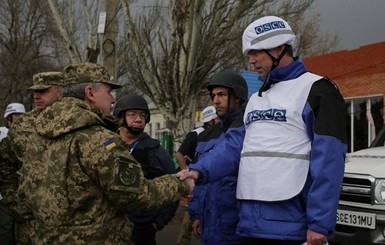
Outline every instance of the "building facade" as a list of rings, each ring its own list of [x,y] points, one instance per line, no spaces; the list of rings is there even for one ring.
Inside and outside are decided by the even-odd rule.
[[[349,152],[351,152],[366,148],[370,145],[376,134],[384,124],[385,65],[385,42],[382,42],[364,46],[357,49],[340,51],[313,57],[305,58],[304,61],[308,69],[313,72],[330,78],[337,84],[346,102],[346,106],[348,118],[347,130],[349,141]]]

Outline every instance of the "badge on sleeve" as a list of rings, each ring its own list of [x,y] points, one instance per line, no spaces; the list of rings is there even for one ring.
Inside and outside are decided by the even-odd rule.
[[[117,184],[118,184],[131,187],[139,187],[140,179],[140,165],[134,163],[136,162],[127,161],[129,160],[121,157],[119,159],[118,175]]]
[[[108,139],[103,143],[103,144],[105,148],[109,151],[112,150],[115,146],[116,148],[116,144],[112,138]]]

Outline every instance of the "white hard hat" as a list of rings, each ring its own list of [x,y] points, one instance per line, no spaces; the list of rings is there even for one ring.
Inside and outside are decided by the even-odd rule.
[[[285,44],[293,46],[295,42],[295,35],[288,23],[284,20],[278,17],[274,16],[268,16],[258,19],[253,22],[244,30],[242,40],[243,47],[242,49],[244,55],[247,55],[250,50],[266,50],[278,47],[279,46]]]
[[[216,110],[214,106],[209,106],[205,108],[202,112],[202,122],[205,123],[206,123],[212,120],[213,119],[217,118]]]
[[[26,111],[24,105],[20,103],[12,103],[8,105],[6,109],[4,114],[4,118],[7,118],[8,115],[15,113],[25,113]]]

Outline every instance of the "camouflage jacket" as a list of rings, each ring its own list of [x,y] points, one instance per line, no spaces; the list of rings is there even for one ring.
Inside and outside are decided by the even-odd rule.
[[[14,204],[15,198],[16,193],[18,185],[18,177],[17,172],[20,168],[22,163],[21,160],[23,157],[26,148],[26,144],[27,140],[31,134],[35,132],[35,117],[39,114],[40,110],[35,109],[22,115],[14,122],[12,126],[9,130],[7,136],[0,144],[0,151],[2,154],[0,161],[0,189],[4,197],[5,202],[8,206]]]
[[[182,195],[187,195],[189,191],[187,184],[180,181],[175,176],[167,175],[150,180],[145,179],[140,166],[126,150],[125,145],[120,136],[107,128],[114,124],[104,115],[82,100],[71,98],[65,98],[41,112],[36,120],[36,134],[30,136],[21,171],[19,194],[31,210],[37,222],[35,229],[38,238],[35,244],[132,244],[131,237],[132,225],[122,213],[129,212],[142,212],[152,210],[179,200]]]
[[[7,136],[10,140],[10,148],[17,159],[20,162],[25,152],[27,143],[29,136],[35,132],[35,121],[37,116],[42,110],[33,109],[19,117],[13,124],[9,131]],[[12,160],[16,162],[13,158]]]

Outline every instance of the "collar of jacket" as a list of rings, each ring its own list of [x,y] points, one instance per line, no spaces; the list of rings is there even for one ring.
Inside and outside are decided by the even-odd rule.
[[[272,82],[273,83],[277,83],[281,81],[291,80],[296,78],[303,74],[303,73],[307,72],[307,70],[302,60],[298,58],[295,58],[294,62],[293,62],[285,67],[277,68],[270,72],[270,77],[269,77]]]
[[[79,129],[95,125],[100,125],[114,131],[118,128],[119,119],[111,115],[102,112],[83,100],[70,97],[66,97],[43,110],[36,118],[36,129],[37,133],[44,137],[51,138],[55,138]]]

